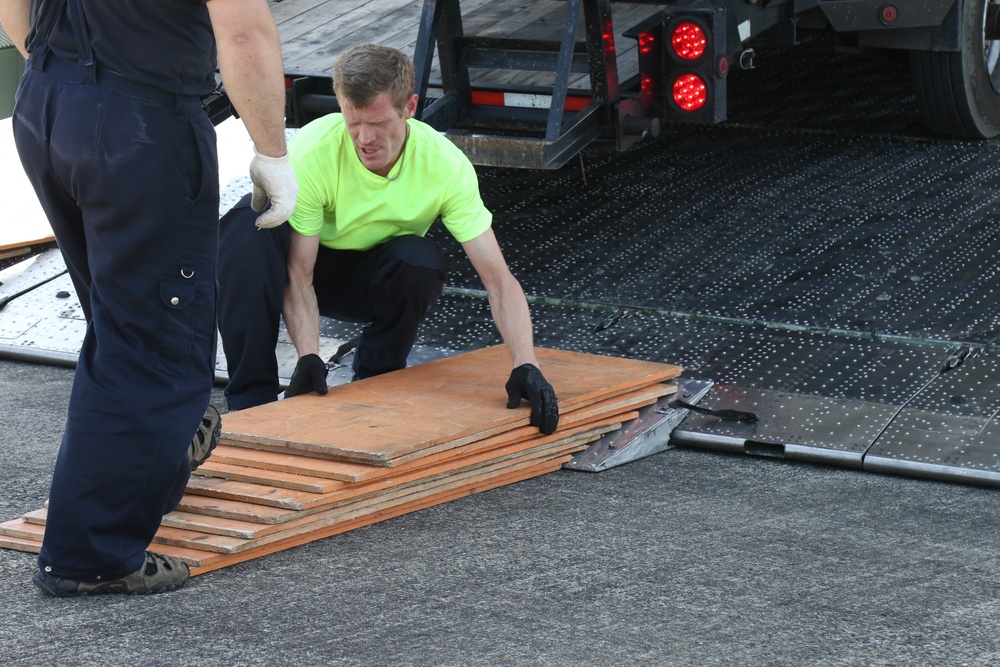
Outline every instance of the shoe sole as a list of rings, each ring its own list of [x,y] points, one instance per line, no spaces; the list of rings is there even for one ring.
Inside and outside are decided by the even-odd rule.
[[[163,582],[145,590],[130,591],[123,587],[115,589],[112,583],[106,584],[88,591],[62,591],[37,578],[33,578],[33,583],[42,591],[50,596],[63,598],[68,597],[84,597],[92,595],[122,594],[129,595],[146,595],[170,592],[181,588],[187,583],[188,579],[180,582]]]
[[[208,459],[215,448],[221,435],[221,416],[217,409],[213,406],[209,405],[198,429],[198,433],[207,433],[208,448],[204,453],[198,456],[190,456],[190,468],[192,472],[195,470]]]

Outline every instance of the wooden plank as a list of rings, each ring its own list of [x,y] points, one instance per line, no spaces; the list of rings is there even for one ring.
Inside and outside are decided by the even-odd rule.
[[[211,459],[199,468],[199,474],[208,470],[209,476],[228,477],[224,474],[213,474],[212,462],[222,449],[223,464],[244,468],[244,478],[236,481],[248,481],[259,483],[268,477],[260,476],[255,480],[248,477],[252,474],[246,468],[258,468],[269,471],[274,470],[302,475],[323,470],[342,479],[339,481],[361,482],[389,476],[408,466],[430,466],[449,459],[484,451],[520,440],[542,439],[537,429],[529,426],[517,428],[506,432],[403,463],[393,468],[332,461],[299,455],[250,449],[233,446],[218,446]],[[562,428],[549,438],[563,437],[574,435],[585,429],[635,418],[620,412],[609,417],[565,419]],[[273,486],[283,486],[279,482]]]
[[[19,160],[12,157],[17,155],[13,137],[12,118],[0,119],[0,154],[11,158],[7,160],[4,177],[0,179],[0,201],[4,201],[3,222],[0,226],[0,251],[11,251],[30,246],[54,241],[54,234]]]
[[[627,421],[635,416],[624,416],[625,412],[654,403],[660,398],[676,391],[676,386],[657,384],[647,389],[643,389],[605,401],[598,402],[575,410],[560,417],[560,429],[556,432],[559,434],[573,426],[604,420]],[[392,459],[391,463],[395,466],[405,465],[406,463],[457,448],[466,449],[469,445],[467,437],[453,442],[442,443]],[[516,430],[526,437],[538,437],[538,430],[534,427],[529,426],[518,429],[506,430],[494,437],[500,438]]]
[[[564,445],[560,451],[542,453],[531,456],[489,463],[482,466],[436,477],[430,480],[419,480],[415,483],[391,488],[382,493],[366,496],[310,516],[301,520],[284,524],[282,529],[250,540],[163,527],[154,538],[154,542],[223,553],[236,553],[299,534],[316,531],[346,521],[353,520],[371,513],[416,499],[436,495],[462,485],[471,480],[487,480],[493,477],[536,465],[540,461],[547,461],[564,454],[571,454],[580,449]]]
[[[323,501],[324,495],[288,489],[281,489],[263,485],[244,482],[238,482],[196,475],[192,475],[187,487],[187,494],[202,495],[220,499],[241,501],[258,505],[299,511]]]
[[[343,486],[345,482],[304,475],[271,470],[265,470],[254,467],[223,463],[209,459],[198,468],[197,474],[204,476],[260,484],[264,483],[275,487],[321,494],[330,492]]]
[[[40,525],[44,525],[45,523],[47,513],[47,509],[43,507],[43,508],[23,514],[20,518],[26,522]]]
[[[402,471],[393,476],[358,485],[344,484],[339,490],[324,494],[316,494],[261,485],[193,476],[188,486],[188,493],[215,497],[295,510],[307,510],[318,507],[325,507],[378,493],[392,487],[415,483],[445,476],[478,467],[486,466],[501,460],[506,460],[519,455],[559,448],[567,444],[573,444],[586,436],[585,434],[553,441],[547,438],[540,445],[533,441],[527,441],[497,450],[460,458],[434,466]]]
[[[31,553],[39,554],[41,547],[41,541],[31,540],[8,536],[0,535],[0,548],[8,549]]]
[[[294,547],[375,523],[471,495],[557,471],[572,456],[567,456],[560,459],[544,462],[532,468],[513,472],[507,476],[486,480],[475,480],[462,487],[443,494],[417,500],[376,512],[364,517],[308,533],[295,536],[238,554],[222,556],[215,554],[204,554],[198,563],[187,561],[192,567],[192,575],[197,576],[220,568]]]
[[[327,396],[304,395],[229,414],[222,422],[228,444],[257,442],[330,457],[389,466],[395,458],[448,442],[496,429],[527,425],[530,405],[507,411],[500,381],[509,374],[509,362],[505,348],[495,346],[422,364],[380,376],[331,388]],[[671,365],[539,348],[538,356],[566,411],[577,404],[676,378],[682,369]]]
[[[237,496],[245,500],[238,500],[231,498],[218,498],[198,495],[193,491],[184,496],[176,511],[180,511],[227,520],[243,522],[258,522],[264,524],[280,524],[297,519],[304,512],[312,513],[324,509],[320,507],[307,510],[285,509],[257,505],[253,501],[253,497],[245,495]],[[565,436],[592,435],[597,437],[616,428],[617,421],[600,421],[584,424],[567,432]],[[403,466],[399,468],[372,468],[380,474],[368,481],[383,479],[390,475],[398,475],[406,470]],[[425,460],[427,468],[438,463],[450,461],[457,457],[453,452],[451,456],[443,456],[437,461]],[[618,420],[629,420],[638,417],[637,411],[617,416]],[[266,494],[266,489],[252,489],[256,493]],[[529,427],[525,429],[533,432],[533,436],[537,438],[537,430]],[[559,439],[554,435],[549,436],[553,441]],[[410,466],[411,469],[420,469],[420,466]],[[515,444],[506,441],[500,444]]]
[[[353,437],[355,450],[379,454],[378,465],[362,465],[352,462],[315,466],[316,457],[275,453],[265,457],[251,449],[222,445],[220,458],[206,462],[207,471],[230,479],[193,476],[182,504],[169,520],[165,519],[154,540],[156,550],[179,557],[201,573],[484,490],[559,469],[576,452],[638,414],[633,411],[677,390],[669,381],[679,375],[679,367],[550,350],[540,350],[546,374],[561,393],[563,414],[558,432],[546,437],[526,424],[530,406],[508,412],[494,382],[507,374],[506,351],[499,346],[444,359],[350,385],[333,401],[300,397],[269,405],[283,408],[262,421],[249,420],[297,437],[302,433]],[[0,526],[0,544],[28,550],[40,545],[44,530],[44,509]],[[312,474],[314,467],[324,468],[324,474],[347,474],[335,465],[354,467],[355,482]],[[257,408],[226,416],[223,427],[229,430]],[[422,447],[401,446],[396,438],[418,439]],[[469,407],[480,412],[478,422],[466,418]],[[295,470],[267,469],[268,460]],[[438,419],[417,418],[428,415],[444,415]]]
[[[247,502],[199,495],[187,493],[182,498],[175,511],[181,511],[213,517],[242,521],[252,521],[265,524],[280,524],[294,519],[301,515],[296,510],[263,506]]]
[[[285,524],[268,523],[269,524],[233,519],[228,519],[174,510],[163,517],[162,525],[175,528],[245,539],[252,539],[280,531]]]
[[[188,564],[192,569],[192,576],[196,576],[237,563],[260,557],[392,518],[411,512],[559,470],[563,463],[571,459],[571,454],[553,460],[547,460],[532,467],[513,471],[506,475],[485,480],[475,479],[450,491],[409,501],[392,507],[375,511],[368,515],[305,533],[292,536],[235,554],[222,554],[170,545],[158,545],[156,551],[172,556]],[[0,531],[0,547],[38,554],[41,546],[40,538],[36,540],[4,536]]]
[[[365,464],[312,457],[299,453],[284,451],[270,451],[231,445],[219,444],[213,452],[210,461],[280,471],[295,474],[307,474],[317,477],[348,482],[356,482],[366,478],[372,471],[373,467]]]
[[[536,427],[523,426],[514,428],[494,429],[480,434],[437,445],[392,461],[393,468],[385,468],[381,466],[366,466],[367,470],[356,475],[356,481],[368,481],[396,474],[401,468],[417,465],[427,465],[485,450],[516,441],[542,438]],[[624,405],[600,405],[579,410],[561,416],[560,427],[555,434],[546,437],[555,438],[573,435],[585,429],[607,423],[627,421],[636,417],[635,409],[654,403],[662,396],[675,391],[675,386],[665,390],[658,384],[656,389],[636,392],[622,397]],[[277,451],[287,451],[287,446],[259,443],[239,443],[239,447],[273,449]]]
[[[29,523],[22,518],[18,518],[4,523],[0,523],[0,535],[26,540],[36,539],[40,542],[44,531],[44,526],[33,523]]]

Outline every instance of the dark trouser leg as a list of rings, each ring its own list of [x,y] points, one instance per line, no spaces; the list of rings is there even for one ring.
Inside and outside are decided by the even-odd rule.
[[[403,368],[417,336],[418,328],[428,309],[440,296],[446,276],[445,261],[437,247],[427,238],[403,235],[367,251],[338,251],[321,247],[314,276],[314,283],[322,315],[340,320],[368,323],[359,339],[353,365],[355,376],[360,379]]]
[[[219,277],[219,327],[229,375],[226,393],[229,410],[239,410],[275,401],[281,390],[275,354],[284,292],[287,281],[286,258],[290,240],[288,226],[284,224],[272,229],[259,229],[254,225],[259,213],[252,211],[249,194],[221,218],[220,228]]]
[[[121,576],[138,569],[164,513],[172,508],[188,475],[187,448],[208,403],[214,372],[215,324],[215,271],[218,235],[218,176],[214,130],[195,100],[191,106],[158,106],[104,91],[96,86],[53,82],[48,75],[31,70],[22,81],[13,125],[19,154],[58,239],[89,322],[75,376],[64,435],[53,476],[45,535],[38,565],[59,577],[86,580]]]

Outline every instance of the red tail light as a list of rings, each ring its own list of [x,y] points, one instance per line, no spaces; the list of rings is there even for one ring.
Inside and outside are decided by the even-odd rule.
[[[671,38],[671,45],[676,55],[681,59],[690,61],[697,60],[705,53],[707,41],[704,30],[697,24],[690,22],[682,22],[674,28]]]
[[[673,99],[682,110],[687,111],[694,111],[701,108],[707,102],[707,88],[705,82],[697,75],[690,73],[680,75],[674,82],[673,87]]]
[[[644,55],[651,53],[655,42],[655,38],[652,32],[644,32],[639,35],[638,40],[639,52]]]

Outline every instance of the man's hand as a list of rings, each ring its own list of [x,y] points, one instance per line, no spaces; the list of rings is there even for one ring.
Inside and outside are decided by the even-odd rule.
[[[328,391],[327,382],[327,366],[317,354],[309,354],[299,358],[290,380],[290,384],[285,391],[285,398],[308,393],[315,391],[318,395],[326,395]]]
[[[558,401],[553,389],[543,376],[542,372],[532,364],[523,364],[513,370],[508,381],[505,386],[508,396],[507,409],[517,408],[523,398],[530,402],[532,409],[529,424],[538,427],[542,434],[550,435],[557,429],[559,420]]]
[[[270,209],[258,217],[256,224],[257,228],[271,228],[276,227],[288,220],[293,213],[298,190],[295,174],[287,154],[281,157],[269,157],[258,152],[255,147],[255,156],[250,165],[250,175],[253,186],[251,206],[254,211],[263,211],[270,200],[271,205]]]

